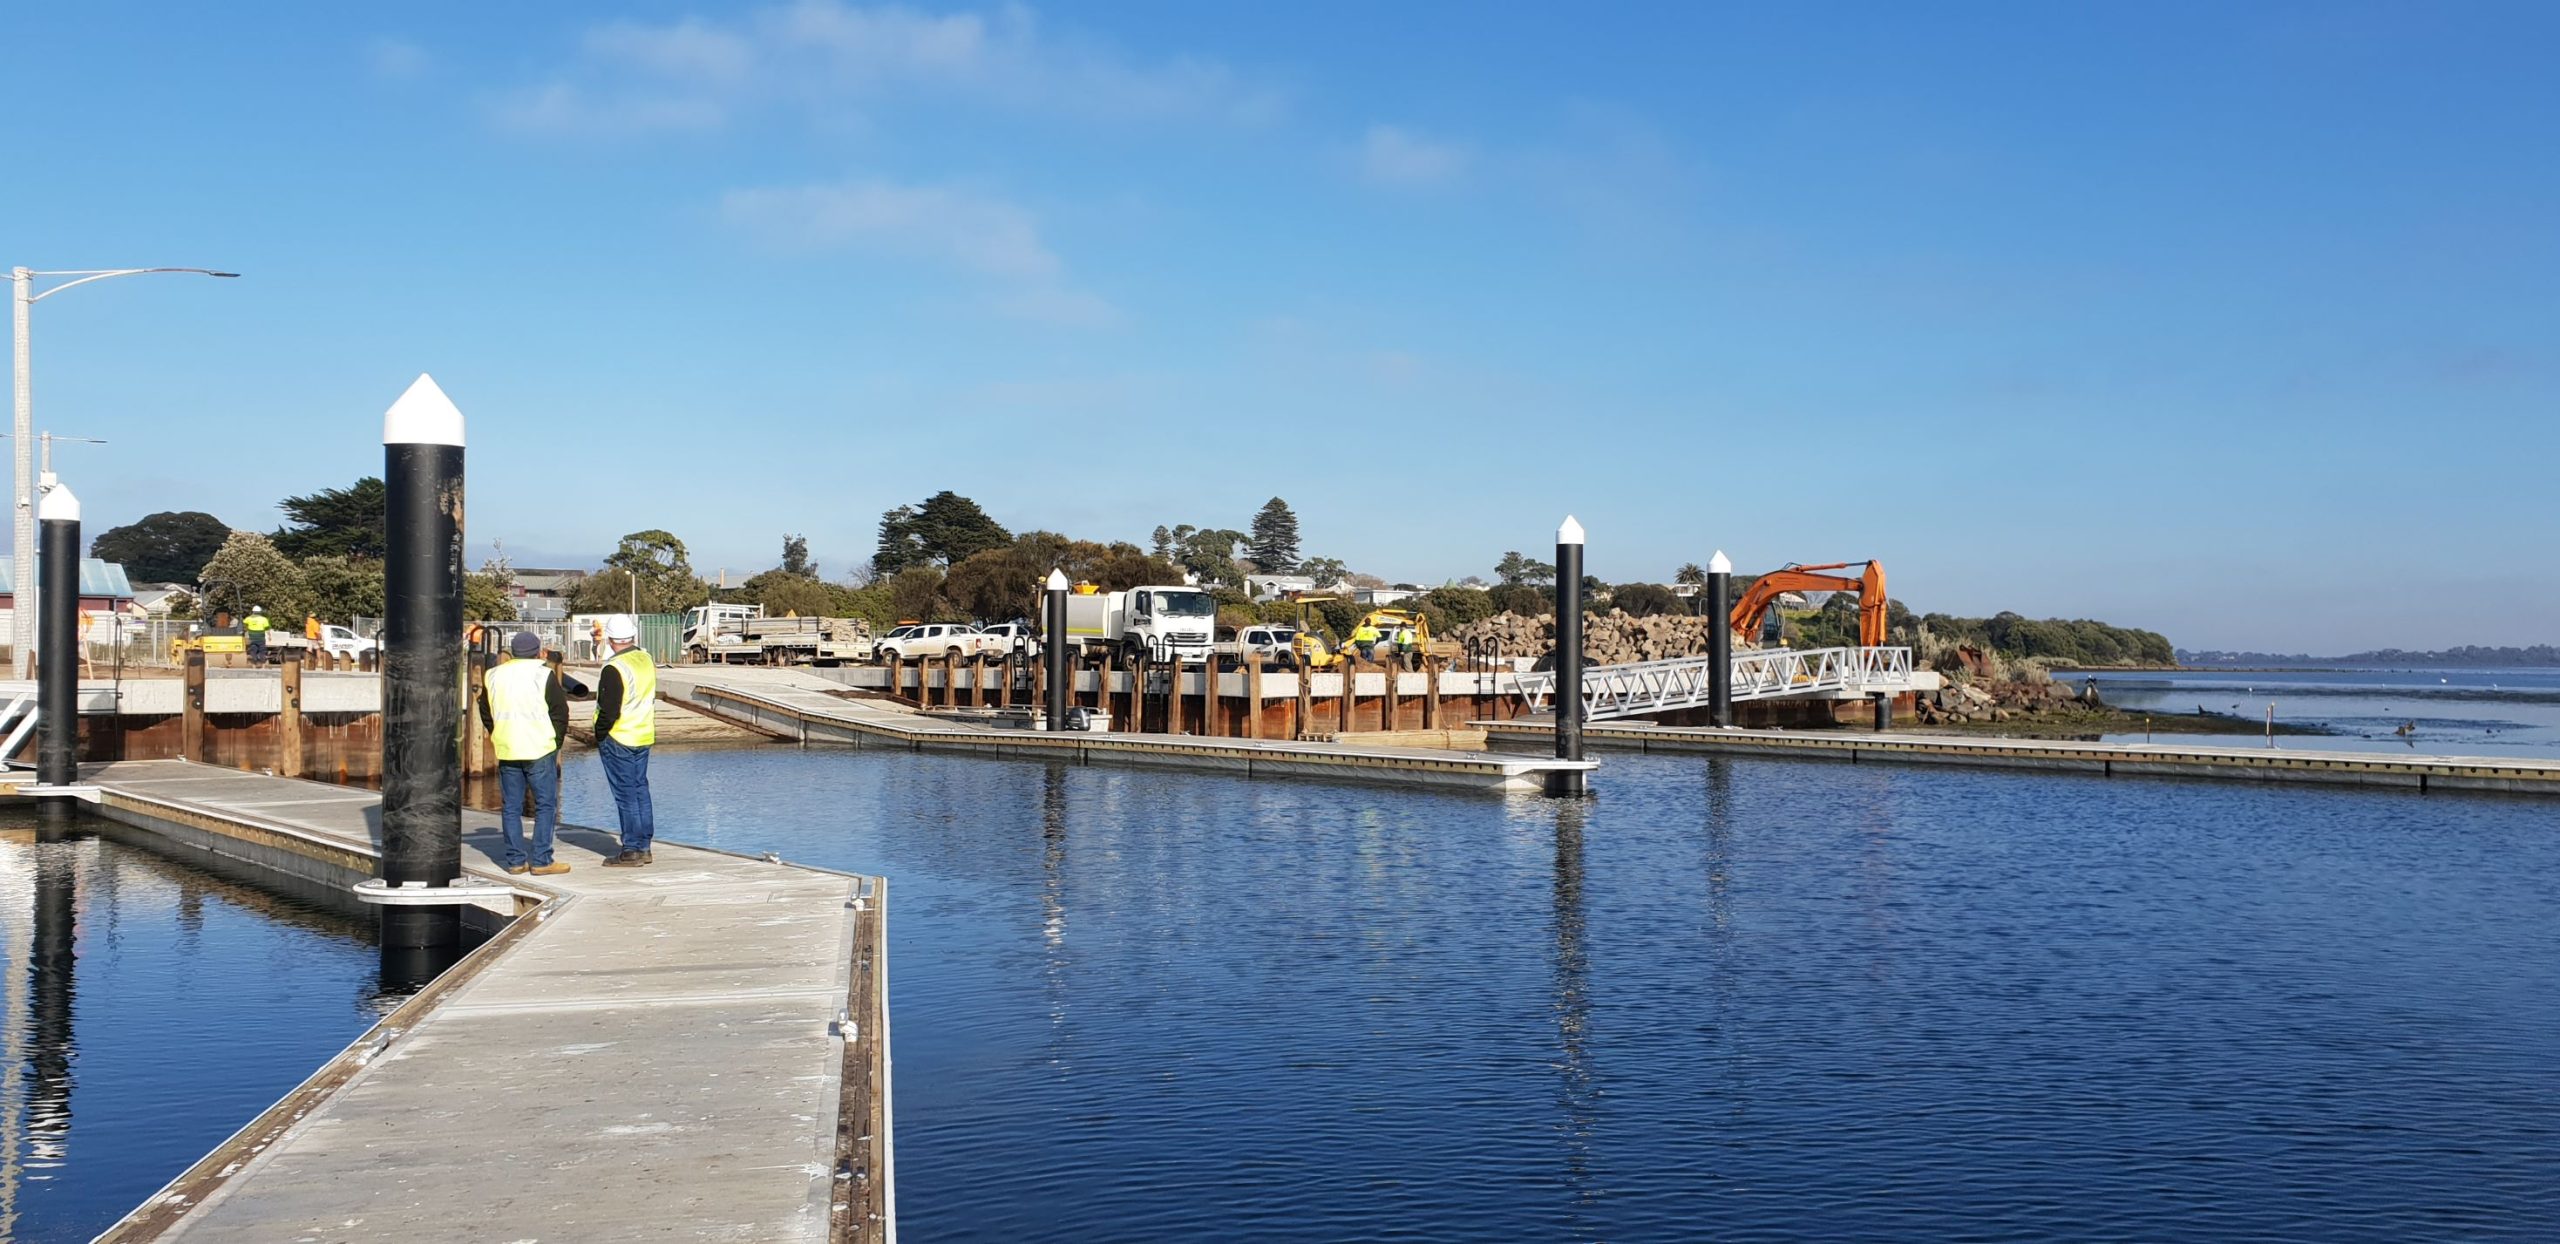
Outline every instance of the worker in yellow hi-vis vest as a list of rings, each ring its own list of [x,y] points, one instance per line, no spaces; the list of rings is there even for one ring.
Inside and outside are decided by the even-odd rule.
[[[487,671],[479,709],[500,763],[501,806],[500,817],[508,873],[554,875],[570,872],[570,866],[553,859],[558,810],[558,753],[569,723],[565,691],[553,668],[543,660],[542,640],[532,632],[518,632],[509,639],[509,658]],[[522,810],[528,788],[533,792],[535,807],[533,838],[529,846],[523,834]]]
[[[594,733],[619,818],[622,851],[604,862],[608,866],[639,866],[651,863],[654,820],[647,773],[649,755],[655,739],[656,673],[650,654],[639,646],[635,619],[619,613],[604,621],[603,637],[611,651],[599,678]]]
[[[243,623],[246,640],[246,649],[250,665],[264,665],[267,660],[268,633],[272,624],[261,606],[255,606]]]

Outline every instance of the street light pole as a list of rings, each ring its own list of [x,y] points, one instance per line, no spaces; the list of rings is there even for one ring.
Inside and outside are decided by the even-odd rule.
[[[14,482],[11,644],[13,677],[23,678],[31,676],[38,596],[33,573],[36,550],[34,452],[31,374],[30,319],[32,304],[76,286],[116,277],[162,273],[182,273],[234,279],[239,274],[200,268],[136,268],[105,270],[36,271],[18,265],[11,270],[14,343]],[[71,278],[37,293],[33,286],[37,277]]]

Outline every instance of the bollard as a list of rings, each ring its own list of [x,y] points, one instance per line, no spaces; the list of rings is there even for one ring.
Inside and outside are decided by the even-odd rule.
[[[1709,612],[1714,620],[1710,627],[1709,707],[1711,724],[1720,728],[1730,728],[1732,724],[1731,686],[1731,562],[1720,548],[1714,554],[1708,566]]]
[[[1262,714],[1264,705],[1263,662],[1259,657],[1249,657],[1243,665],[1243,677],[1247,709],[1244,725],[1244,738],[1253,739],[1261,738]]]
[[[1065,729],[1070,690],[1069,686],[1067,620],[1069,583],[1061,570],[1054,569],[1045,582],[1043,667],[1045,671],[1045,726],[1051,732]]]
[[[284,656],[280,671],[280,698],[278,760],[276,771],[281,777],[298,778],[304,775],[304,727],[302,705],[303,664],[300,654],[290,652]]]
[[[1873,696],[1873,727],[1876,732],[1885,732],[1891,730],[1893,717],[1893,706],[1890,694],[1880,693]]]
[[[386,633],[381,662],[383,672],[382,877],[390,886],[447,887],[460,876],[460,798],[462,781],[464,420],[461,414],[428,376],[421,375],[386,413],[384,425],[387,549],[385,564]],[[453,953],[461,941],[458,906],[387,904],[382,909],[382,947],[387,971]]]
[[[38,584],[43,589],[33,604],[40,612],[37,644],[38,712],[41,734],[38,756],[39,782],[59,789],[76,781],[78,733],[80,514],[78,501],[68,488],[57,482],[46,488],[37,507],[41,562],[19,600],[27,601]],[[77,817],[77,799],[56,795],[39,800],[39,840],[56,840]]]
[[[1583,760],[1583,624],[1582,611],[1584,528],[1569,514],[1559,528],[1557,548],[1557,640],[1554,657],[1557,678],[1554,696],[1556,757],[1565,760]],[[1581,794],[1585,789],[1584,773],[1576,770],[1557,774],[1553,794]]]
[[[184,670],[184,698],[182,704],[181,737],[180,751],[182,759],[196,763],[204,762],[205,729],[206,665],[205,655],[199,648],[187,651]]]

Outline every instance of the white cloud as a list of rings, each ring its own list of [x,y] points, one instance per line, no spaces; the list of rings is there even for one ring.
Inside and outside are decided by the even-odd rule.
[[[1012,318],[1067,328],[1096,329],[1116,327],[1124,319],[1117,307],[1094,293],[1057,286],[1039,286],[1002,294],[992,301],[995,310]]]
[[[503,127],[528,133],[617,137],[666,132],[699,132],[718,128],[726,121],[726,110],[715,100],[692,96],[632,92],[602,93],[566,83],[556,82],[504,96],[495,104],[494,115]]]
[[[418,44],[398,38],[382,37],[374,40],[367,48],[367,61],[374,76],[380,80],[401,82],[417,80],[431,68],[432,59],[427,51]]]
[[[795,251],[846,250],[953,268],[982,277],[991,288],[983,306],[1004,317],[1066,328],[1095,329],[1117,326],[1124,317],[1106,298],[1067,284],[1064,265],[1044,240],[1035,213],[1001,197],[951,187],[908,185],[874,179],[822,185],[736,189],[722,196],[721,217],[765,245]]]
[[[1059,271],[1061,264],[1041,240],[1037,221],[1029,211],[1006,200],[943,187],[911,186],[873,180],[832,185],[741,189],[723,195],[722,217],[768,244],[795,249],[856,248],[905,257],[944,261],[991,276],[1019,279],[1048,279]]]
[[[1106,44],[1048,35],[1030,10],[1013,5],[990,13],[927,13],[895,5],[861,6],[834,0],[795,0],[721,22],[692,18],[664,25],[613,22],[587,31],[574,61],[498,102],[499,119],[517,127],[612,132],[697,128],[705,117],[726,120],[765,110],[796,110],[815,122],[838,126],[870,107],[919,99],[981,102],[1037,113],[1102,117],[1262,121],[1276,115],[1284,103],[1278,90],[1250,82],[1218,62],[1185,57],[1143,63]]]
[[[1402,187],[1422,187],[1445,183],[1464,173],[1471,159],[1471,151],[1462,145],[1434,140],[1397,126],[1375,125],[1366,132],[1359,151],[1360,171],[1373,183]]]

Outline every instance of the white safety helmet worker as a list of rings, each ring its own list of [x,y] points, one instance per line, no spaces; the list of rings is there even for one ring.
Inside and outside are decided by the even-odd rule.
[[[606,618],[603,628],[604,636],[608,641],[621,642],[633,642],[637,640],[638,634],[635,620],[628,614],[614,614]]]

